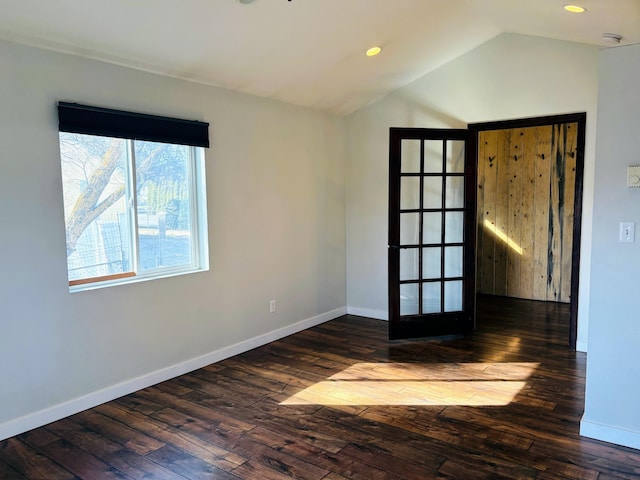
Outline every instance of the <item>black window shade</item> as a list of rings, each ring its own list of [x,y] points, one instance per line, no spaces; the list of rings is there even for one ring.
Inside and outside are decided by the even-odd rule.
[[[116,110],[73,103],[58,102],[59,131],[75,133],[176,144],[204,147],[209,147],[208,123]]]

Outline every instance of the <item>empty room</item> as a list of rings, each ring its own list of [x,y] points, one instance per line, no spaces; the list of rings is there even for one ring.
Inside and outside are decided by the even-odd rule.
[[[638,0],[584,0],[573,6],[562,0],[195,0],[86,1],[0,0],[0,444],[1,479],[465,479],[640,479],[640,381],[637,295],[640,249],[635,229],[640,219],[640,7]]]

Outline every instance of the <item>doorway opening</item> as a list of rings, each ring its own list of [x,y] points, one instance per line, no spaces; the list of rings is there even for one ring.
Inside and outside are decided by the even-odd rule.
[[[476,293],[551,302],[567,303],[569,307],[569,332],[568,345],[574,351],[576,347],[581,224],[586,113],[571,114],[472,124],[468,126],[477,142],[477,169],[478,173],[477,220]]]

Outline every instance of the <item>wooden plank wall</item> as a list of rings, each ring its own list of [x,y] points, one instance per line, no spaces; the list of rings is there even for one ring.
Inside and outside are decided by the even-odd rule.
[[[577,132],[577,123],[480,132],[478,146],[478,191],[477,288],[479,293],[537,300],[569,302],[570,292]]]

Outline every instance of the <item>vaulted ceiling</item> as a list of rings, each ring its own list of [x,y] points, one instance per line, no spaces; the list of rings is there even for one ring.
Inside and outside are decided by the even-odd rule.
[[[623,37],[620,45],[640,42],[640,0],[579,0],[575,2],[587,8],[587,13],[571,14],[563,10],[565,0],[179,0],[0,0],[0,39],[98,59],[104,61],[346,115],[408,83],[503,32],[518,33],[605,46],[602,33],[616,33]],[[381,45],[384,51],[376,57],[366,57],[363,52],[372,45]]]

